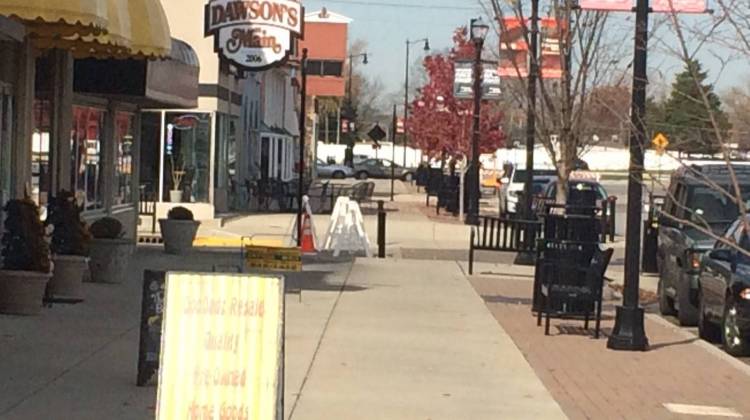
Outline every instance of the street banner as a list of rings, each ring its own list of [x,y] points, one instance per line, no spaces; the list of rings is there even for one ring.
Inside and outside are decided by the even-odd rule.
[[[579,0],[579,5],[581,9],[586,10],[615,11],[632,11],[634,4],[634,0]]]
[[[692,13],[699,14],[706,13],[708,8],[706,0],[651,0],[650,6],[651,6],[653,12],[660,13]]]
[[[500,60],[497,73],[500,78],[523,78],[528,76],[530,60],[529,47],[526,41],[526,35],[529,31],[528,26],[528,19],[522,23],[521,19],[513,17],[503,18],[503,25],[500,37]],[[541,18],[539,24],[540,31],[539,50],[539,61],[542,78],[557,79],[562,78],[562,59],[560,45],[564,31],[554,18]],[[526,29],[521,25],[527,25]]]
[[[283,418],[283,361],[284,281],[282,277],[268,277],[246,274],[200,273],[171,273],[167,274],[162,337],[162,346],[156,414],[157,420],[188,419],[232,419],[277,420]]]
[[[255,1],[229,0],[210,0],[205,7],[204,36],[214,38],[214,51],[241,69],[252,71],[264,70],[282,64],[287,60],[296,38],[302,37],[304,10],[301,4],[295,0],[265,0]]]
[[[473,99],[474,95],[473,90],[473,71],[474,63],[471,61],[457,61],[454,66],[455,70],[454,75],[454,97],[457,99]],[[501,96],[500,78],[498,74],[497,62],[484,61],[483,64],[482,89],[482,99],[487,100],[499,100]]]

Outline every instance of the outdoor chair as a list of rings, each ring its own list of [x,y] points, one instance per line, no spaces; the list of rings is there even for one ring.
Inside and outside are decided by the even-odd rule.
[[[586,266],[581,266],[576,260],[576,255],[585,252],[586,243],[578,242],[557,241],[551,244],[547,244],[547,251],[555,249],[554,257],[537,265],[537,269],[542,268],[540,290],[541,307],[537,314],[537,325],[541,326],[542,316],[545,315],[545,335],[549,335],[550,319],[553,314],[572,315],[571,307],[583,312],[584,320],[584,329],[588,330],[592,309],[595,317],[595,328],[594,337],[599,339],[602,307],[602,291],[604,283],[604,275],[614,251],[611,247],[603,252],[599,246],[595,246],[590,263]]]

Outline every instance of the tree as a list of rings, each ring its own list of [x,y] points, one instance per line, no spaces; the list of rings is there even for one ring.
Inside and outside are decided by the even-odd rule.
[[[414,144],[430,157],[441,158],[453,157],[460,158],[468,155],[471,150],[473,101],[454,98],[453,84],[456,60],[474,57],[474,46],[465,37],[466,28],[458,28],[454,33],[454,47],[446,54],[427,55],[423,63],[427,76],[427,83],[418,90],[418,95],[412,103],[410,116],[407,122],[407,130]],[[485,100],[481,105],[480,128],[480,153],[492,153],[503,144],[505,137],[501,127],[503,115],[497,104]]]
[[[704,153],[715,154],[720,148],[719,139],[711,121],[711,112],[716,120],[720,131],[725,135],[731,127],[728,117],[722,109],[721,99],[713,92],[713,86],[706,83],[707,73],[703,71],[700,63],[695,60],[687,60],[684,71],[678,74],[672,86],[671,94],[663,106],[662,121],[654,121],[653,129],[657,129],[667,135],[675,150],[692,153]],[[703,95],[707,98],[709,107],[704,106]]]

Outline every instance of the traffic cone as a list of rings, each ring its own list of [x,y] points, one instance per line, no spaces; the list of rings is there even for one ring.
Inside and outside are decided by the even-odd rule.
[[[305,254],[313,254],[317,253],[316,242],[312,231],[311,224],[310,215],[305,212],[303,214],[302,229],[301,252]]]

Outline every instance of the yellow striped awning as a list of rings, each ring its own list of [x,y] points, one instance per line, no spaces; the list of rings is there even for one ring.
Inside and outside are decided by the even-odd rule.
[[[101,0],[0,0],[0,15],[18,19],[25,23],[30,33],[40,36],[52,38],[62,36],[94,34],[106,33],[109,21],[107,3]]]

